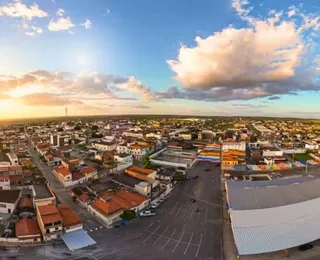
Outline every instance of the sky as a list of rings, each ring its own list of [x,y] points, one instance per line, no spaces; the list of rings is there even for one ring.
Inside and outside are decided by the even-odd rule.
[[[140,0],[0,0],[0,119],[63,116],[67,106],[69,115],[134,114],[163,114],[217,116],[285,116],[320,118],[320,0],[187,0],[164,0],[160,1]]]

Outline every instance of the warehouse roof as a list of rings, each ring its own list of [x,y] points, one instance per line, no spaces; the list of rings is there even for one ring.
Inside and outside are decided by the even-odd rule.
[[[229,207],[235,210],[248,210],[269,208],[283,206],[291,204],[298,203],[314,199],[320,197],[320,178],[318,178],[313,180],[300,183],[296,183],[285,185],[275,186],[259,187],[255,187],[235,188],[231,186],[228,186],[228,197]]]
[[[320,217],[320,209],[318,206],[320,202],[320,198],[310,200],[285,206],[265,209],[247,210],[230,210],[231,220],[234,237],[238,252],[239,255],[259,254],[278,251],[302,245],[319,239],[320,237],[319,223]]]
[[[255,187],[259,187],[276,186],[292,184],[296,183],[300,183],[317,179],[318,178],[310,175],[308,176],[295,176],[275,179],[263,181],[237,181],[229,180],[227,181],[228,187],[236,188]]]

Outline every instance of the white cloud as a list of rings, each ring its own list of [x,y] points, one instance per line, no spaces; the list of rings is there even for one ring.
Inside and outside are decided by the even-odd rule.
[[[74,27],[74,25],[71,20],[70,17],[66,17],[68,18],[58,18],[58,20],[54,21],[55,20],[51,20],[48,26],[48,29],[51,31],[59,31],[68,30]]]
[[[43,33],[43,29],[41,27],[31,26],[30,28],[32,31],[25,32],[26,35],[30,36],[34,36],[39,35]]]
[[[174,87],[158,94],[158,98],[176,98],[215,101],[250,99],[285,94],[295,94],[299,91],[320,90],[320,82],[315,80],[315,69],[310,68],[306,53],[310,56],[316,33],[320,26],[319,17],[313,14],[305,14],[293,6],[288,10],[295,10],[296,14],[303,18],[299,20],[286,20],[287,16],[283,16],[284,11],[271,10],[266,18],[257,18],[250,16],[252,8],[247,0],[233,0],[232,5],[236,13],[240,18],[248,23],[248,27],[239,29],[233,28],[229,26],[217,32],[206,38],[195,37],[196,44],[192,47],[182,45],[175,60],[167,60],[168,65],[176,75],[174,79],[181,84],[182,89]],[[308,30],[312,32],[305,37],[304,32]]]
[[[57,10],[56,15],[62,17],[64,15],[65,11],[66,10],[64,10],[60,8],[59,10],[58,8],[58,12]]]
[[[177,74],[175,79],[181,83],[185,88],[204,89],[223,86],[246,86],[267,81],[284,80],[294,75],[294,70],[299,65],[304,50],[304,46],[293,24],[285,21],[278,25],[273,25],[263,21],[257,21],[254,28],[238,29],[230,28],[226,28],[205,39],[196,36],[196,47],[192,48],[185,46],[180,48],[177,60],[171,60],[167,61],[172,71]]]
[[[289,18],[295,15],[296,13],[297,12],[293,9],[289,11],[288,10],[288,14],[287,12]]]
[[[84,23],[83,23],[80,25],[86,28],[86,29],[90,29],[92,25],[92,22],[88,19],[86,19]]]
[[[34,18],[41,18],[46,17],[49,15],[44,10],[40,9],[40,7],[36,4],[35,4],[28,6],[22,3],[22,2],[18,0],[13,3],[10,3],[6,5],[2,6],[0,6],[0,16],[20,17],[28,20],[32,20]]]

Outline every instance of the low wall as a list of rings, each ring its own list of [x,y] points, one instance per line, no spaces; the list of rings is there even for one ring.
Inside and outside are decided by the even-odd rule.
[[[165,151],[166,149],[167,151],[167,147],[166,147],[161,150],[149,156],[150,160],[151,159],[157,156],[161,153]]]

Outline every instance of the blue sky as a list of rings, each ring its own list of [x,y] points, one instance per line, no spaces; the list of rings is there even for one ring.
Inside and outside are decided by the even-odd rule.
[[[195,1],[171,0],[158,1],[142,0],[131,1],[125,0],[0,0],[0,61],[0,88],[0,117],[23,117],[60,115],[66,105],[72,114],[91,114],[148,113],[216,115],[274,115],[284,116],[293,115],[317,117],[320,110],[319,99],[319,61],[320,3],[316,0],[301,1],[295,0],[274,1],[216,0],[199,0]],[[196,42],[195,37],[202,38]]]

